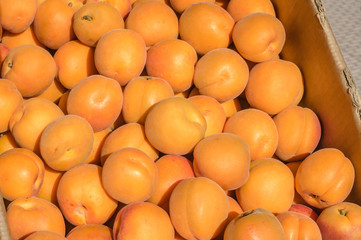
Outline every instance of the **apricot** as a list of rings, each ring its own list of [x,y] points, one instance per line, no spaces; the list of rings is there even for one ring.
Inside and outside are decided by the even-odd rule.
[[[227,220],[229,209],[229,201],[227,196],[221,187],[211,179],[203,177],[197,177],[195,178],[187,178],[178,183],[172,192],[169,202],[169,211],[171,220],[176,231],[185,239],[211,239],[217,237],[224,228]]]
[[[0,23],[3,29],[13,33],[19,33],[23,31],[30,26],[34,19],[37,9],[37,0],[2,0],[0,3]]]
[[[205,118],[199,110],[190,100],[179,97],[171,97],[161,101],[154,105],[148,113],[145,122],[145,133],[147,138],[152,145],[161,152],[167,154],[176,154],[183,155],[191,152],[195,146],[204,136],[207,125]]]
[[[40,231],[48,231],[52,232],[65,236],[65,224],[64,219],[61,212],[57,206],[50,202],[46,200],[40,198],[34,197],[22,197],[16,199],[9,204],[7,208],[7,212],[6,216],[9,229],[11,235],[13,239],[22,239],[35,232]]]
[[[123,148],[110,154],[103,166],[102,175],[102,182],[107,193],[113,198],[124,204],[128,204],[132,202],[144,201],[150,198],[153,193],[158,182],[158,170],[153,160],[143,152],[141,150],[134,148]]]
[[[109,135],[104,141],[101,151],[100,155],[102,165],[106,160],[110,154],[120,149],[128,147],[136,148],[146,153],[154,162],[158,158],[159,152],[151,145],[146,137],[144,127],[143,125],[136,123],[129,123],[123,125],[112,131]]]
[[[90,163],[100,165],[101,163],[100,159],[101,151],[102,148],[106,138],[107,138],[112,131],[113,130],[109,127],[101,131],[95,132],[94,135],[94,140],[92,150],[90,154],[84,163]]]
[[[184,12],[186,8],[187,8],[192,5],[201,2],[207,2],[214,3],[217,1],[215,0],[170,0],[170,3],[174,11],[175,11],[180,14]]]
[[[117,9],[120,13],[123,19],[125,19],[130,11],[132,7],[131,2],[130,0],[85,0],[86,4],[91,2],[95,2],[100,1],[106,2],[110,4]]]
[[[94,62],[94,48],[88,46],[84,44],[77,40],[69,41],[61,46],[54,54],[54,59],[56,63],[58,71],[57,72],[57,78],[59,81],[65,88],[70,89],[72,88],[83,79],[92,75],[98,74]]]
[[[104,225],[100,224],[85,224],[74,227],[65,237],[69,240],[85,240],[83,239],[92,240],[112,240],[112,229]]]
[[[322,235],[322,239],[327,240],[335,239],[344,240],[356,240],[361,238],[361,217],[361,209],[360,205],[354,203],[348,202],[342,202],[331,206],[330,206],[322,210],[322,211],[317,219],[317,224],[320,230]]]
[[[173,240],[174,238],[175,232],[170,219],[167,213],[161,208],[154,204],[146,202],[138,202],[134,203],[131,203],[122,208],[117,214],[113,227],[113,240],[140,240],[144,239],[151,240]]]
[[[1,71],[1,76],[14,82],[16,86],[23,96],[24,97],[30,97],[35,96],[43,92],[50,86],[56,75],[56,64],[53,58],[48,51],[43,48],[36,45],[22,45],[10,51],[4,60]]]
[[[34,31],[36,36],[39,41],[47,47],[51,49],[57,49],[64,44],[72,40],[76,37],[73,30],[73,17],[76,11],[84,5],[80,0],[48,0],[40,4],[36,13],[34,20]]]
[[[282,50],[286,39],[286,35],[284,27],[281,21],[276,17],[266,13],[257,12],[243,17],[235,23],[232,35],[233,41],[237,50],[244,58],[253,62],[263,62],[272,58],[279,54]]]
[[[124,101],[122,113],[125,122],[129,123],[133,122],[137,123],[144,124],[145,118],[150,108],[156,103],[166,98],[174,96],[173,90],[169,83],[163,79],[155,77],[143,76],[133,78],[125,87],[124,90]]]
[[[271,115],[274,115],[280,112],[287,107],[291,105],[297,105],[299,102],[295,101],[300,99],[298,96],[301,90],[303,93],[303,79],[302,74],[297,65],[289,61],[279,59],[275,59],[260,63],[253,67],[250,73],[248,83],[245,90],[246,97],[251,107],[259,109],[264,111]]]
[[[44,178],[43,182],[37,195],[36,196],[43,199],[47,200],[53,203],[53,204],[57,204],[57,198],[56,194],[58,185],[61,178],[63,174],[63,172],[57,171],[45,165]]]
[[[282,161],[295,161],[302,160],[315,150],[319,142],[321,135],[321,124],[316,114],[311,109],[298,106],[290,106],[279,113],[273,118],[278,131],[279,139],[276,154]]]
[[[5,79],[0,79],[0,107],[1,111],[0,122],[0,133],[3,133],[9,130],[9,122],[12,115],[17,107],[23,102],[23,98],[21,94],[18,90],[16,86],[12,81]]]
[[[47,99],[55,103],[57,103],[58,102],[60,98],[66,90],[63,86],[58,80],[54,79],[49,87],[43,92],[35,97],[38,97]]]
[[[117,207],[117,201],[109,196],[103,187],[101,177],[102,167],[92,164],[81,164],[76,166],[65,172],[59,182],[57,192],[57,198],[59,206],[63,214],[67,221],[76,226],[84,224],[103,224],[113,215]]]
[[[280,161],[272,158],[266,158],[262,159],[257,159],[251,162],[249,177],[246,183],[241,187],[236,190],[236,194],[237,200],[244,211],[246,211],[257,208],[264,208],[275,214],[277,214],[288,210],[293,203],[294,195],[294,179],[291,170]]]
[[[10,149],[17,148],[19,147],[11,133],[11,132],[8,131],[8,132],[0,134],[0,154],[1,154]]]
[[[1,43],[0,44],[0,69],[6,57],[10,51],[10,49],[5,45]]]
[[[355,170],[351,161],[339,150],[335,148],[323,148],[311,154],[303,160],[298,169],[296,174],[295,181],[296,190],[309,205],[321,209],[331,206],[344,201],[351,191],[355,178]]]
[[[41,134],[48,124],[54,120],[64,115],[60,108],[54,103],[49,100],[42,98],[30,98],[17,107],[10,119],[9,124],[9,128],[15,140],[20,147],[26,148],[35,152],[35,153],[40,154],[40,146],[39,146]]]
[[[150,198],[147,201],[161,206],[169,201],[170,196],[177,183],[184,179],[191,177],[195,177],[192,164],[188,159],[182,156],[176,155],[164,155],[155,162],[158,170],[158,182],[154,191]]]
[[[76,115],[67,115],[60,117],[48,124],[41,135],[40,142],[40,149],[41,155],[45,163],[54,170],[61,171],[66,171],[77,165],[85,162],[92,150],[94,139],[94,133],[92,128],[88,121],[84,118]]]
[[[157,43],[150,47],[147,53],[146,65],[145,65],[147,73],[151,76],[162,78],[168,82],[176,93],[183,92],[187,90],[192,86],[193,82],[194,68],[198,58],[195,50],[190,44],[185,41],[178,39],[172,39],[168,40],[164,40]]]
[[[76,11],[73,17],[73,29],[76,36],[81,42],[89,46],[94,47],[96,46],[99,39],[106,33],[112,30],[116,29],[120,29],[124,28],[124,21],[122,16],[118,10],[113,6],[106,2],[101,1],[97,2],[91,2],[84,5]]]
[[[117,29],[104,34],[96,46],[94,55],[95,65],[100,74],[113,78],[119,82],[121,86],[125,86],[131,79],[141,74],[145,66],[147,53],[145,43],[141,35],[135,31],[128,29]]]
[[[70,90],[67,102],[67,110],[68,114],[72,114],[80,116],[86,119],[90,124],[95,132],[103,130],[111,126],[119,116],[123,105],[123,93],[120,86],[116,80],[100,75],[93,75],[83,79],[75,86]]]
[[[234,24],[234,21],[230,14],[224,9],[214,3],[205,2],[201,2],[189,6],[181,15],[179,19],[179,30],[180,38],[192,45],[198,54],[203,55],[211,50],[218,48],[226,48],[232,43],[232,32]]]
[[[62,110],[64,114],[67,114],[67,108],[66,110],[67,101],[70,91],[71,90],[67,90],[67,91],[63,93],[61,97],[59,99],[58,103],[58,107]]]
[[[271,0],[230,0],[226,8],[226,9],[230,14],[233,18],[235,22],[236,22],[242,18],[250,14],[260,12],[269,14],[275,17],[276,17],[276,15],[274,7]]]
[[[16,47],[23,45],[36,45],[41,47],[45,47],[44,45],[40,43],[35,34],[33,24],[27,28],[23,31],[19,33],[13,33],[6,31],[4,31],[1,41],[4,45],[5,45],[11,50],[15,48]]]
[[[210,178],[218,184],[225,190],[234,190],[244,185],[249,177],[250,165],[250,153],[248,145],[242,138],[235,134],[227,133],[216,133],[201,140],[195,147],[193,153],[194,158],[193,161],[193,167],[196,176],[201,176]]]
[[[255,160],[261,158],[268,158],[272,157],[275,152],[277,148],[278,142],[278,135],[277,128],[272,118],[266,113],[262,111],[257,109],[249,108],[240,111],[232,115],[225,123],[223,132],[236,134],[243,138],[247,143],[249,145],[250,151],[251,160]]]
[[[298,168],[302,161],[294,161],[292,162],[287,162],[286,165],[291,171],[293,174],[294,178],[295,178]],[[296,187],[295,189],[295,193],[293,202],[297,204],[307,204],[303,198],[301,196],[296,190]]]
[[[234,219],[228,224],[224,234],[224,240],[232,240],[241,239],[248,240],[259,239],[280,240],[284,240],[286,239],[284,231],[281,224],[277,218],[269,210],[262,208],[257,208],[255,209],[249,210],[241,214]]]
[[[44,176],[44,166],[43,162],[36,154],[29,150],[22,148],[15,148],[4,152],[0,156],[0,189],[2,196],[6,199],[10,201],[20,197],[28,197],[37,195],[40,189],[43,182]]]
[[[226,114],[223,107],[222,106],[215,98],[209,96],[201,95],[196,95],[198,96],[193,96],[189,98],[197,107],[200,110],[203,115],[205,119],[207,124],[207,128],[205,133],[205,137],[209,136],[216,133],[221,133],[223,130],[224,125],[226,121]]]
[[[27,236],[24,240],[66,240],[67,238],[57,233],[49,231],[37,231]]]
[[[307,239],[322,240],[321,232],[316,222],[310,218],[303,214],[289,211],[286,211],[281,213],[276,216],[282,225],[285,233],[286,239]]]

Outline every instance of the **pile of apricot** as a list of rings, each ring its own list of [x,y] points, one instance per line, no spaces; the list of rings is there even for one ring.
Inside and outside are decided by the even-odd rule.
[[[361,206],[346,201],[355,181],[355,170],[349,158],[337,148],[318,148],[323,128],[316,112],[302,105],[305,80],[298,65],[282,58],[282,49],[287,39],[286,32],[270,0],[63,0],[0,0],[0,62],[1,66],[0,93],[0,193],[5,200],[7,223],[12,239],[40,240],[47,239],[115,239],[124,240],[223,239],[227,240],[246,239],[361,239]]]

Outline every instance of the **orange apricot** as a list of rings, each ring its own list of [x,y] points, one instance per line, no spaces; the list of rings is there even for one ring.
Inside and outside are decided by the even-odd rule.
[[[148,113],[145,122],[145,133],[147,138],[152,145],[161,152],[167,154],[176,154],[183,155],[191,152],[195,146],[204,136],[207,125],[205,118],[199,110],[190,100],[179,97],[171,97],[161,101],[154,105]]]
[[[104,225],[100,224],[85,224],[74,227],[65,237],[69,240],[85,240],[83,239],[92,240],[112,240],[112,229]]]
[[[97,72],[94,61],[94,48],[88,46],[84,44],[77,40],[69,41],[61,46],[54,54],[54,59],[56,63],[57,67],[57,78],[59,81],[65,88],[70,89],[72,88],[83,79],[89,76],[97,74]]]
[[[208,177],[217,183],[225,190],[233,190],[238,188],[245,184],[249,176],[250,166],[250,154],[248,145],[242,138],[235,134],[227,133],[216,133],[201,140],[195,147],[193,153],[194,158],[193,163],[194,171],[196,176]]]
[[[226,114],[227,119],[237,112],[242,110],[242,108],[240,100],[238,98],[234,98],[234,99],[222,102],[221,103],[222,107],[223,107]]]
[[[238,97],[244,90],[248,82],[249,72],[247,64],[241,56],[235,51],[228,48],[218,48],[208,52],[199,59],[195,67],[194,76],[194,84],[201,94],[207,95],[213,97],[219,101],[227,101]]]
[[[97,43],[100,38],[106,33],[112,30],[116,29],[120,29],[124,28],[124,21],[122,16],[118,10],[112,5],[106,2],[100,1],[98,2],[91,2],[84,5],[78,9],[75,13],[73,17],[73,29],[76,36],[81,42],[89,46],[95,47]]]
[[[132,7],[131,2],[130,0],[86,0],[86,3],[101,1],[106,2],[110,4],[117,9],[120,13],[123,19],[125,19],[129,13]]]
[[[95,132],[103,130],[111,126],[119,116],[123,105],[123,93],[120,85],[116,80],[100,75],[93,75],[83,79],[75,86],[70,90],[67,102],[67,110],[68,114],[74,114],[85,118],[90,124]]]
[[[15,140],[10,131],[3,133],[0,134],[0,154],[1,154],[10,149],[17,148],[19,147]]]
[[[295,178],[298,168],[302,162],[303,161],[294,161],[292,162],[287,162],[286,165],[291,171],[294,177]],[[307,204],[303,198],[301,196],[296,190],[296,187],[295,189],[295,193],[294,197],[293,204]]]
[[[119,82],[121,86],[125,86],[131,79],[141,74],[144,68],[147,56],[145,43],[141,35],[135,31],[128,29],[118,29],[109,32],[103,35],[96,46],[94,55],[95,65],[100,74],[113,78]]]
[[[27,28],[23,31],[19,33],[13,33],[6,31],[4,31],[1,41],[3,44],[7,46],[10,50],[22,45],[36,45],[41,47],[45,47],[40,43],[35,34],[33,24]]]
[[[155,162],[158,170],[158,183],[152,195],[147,201],[156,204],[160,206],[163,204],[168,202],[171,194],[177,183],[184,179],[191,177],[195,177],[194,175],[192,163],[186,158],[182,156],[178,155],[164,155]]]
[[[0,79],[0,107],[1,111],[0,122],[0,133],[3,133],[9,130],[9,122],[12,115],[17,107],[23,102],[23,98],[21,94],[18,90],[16,86],[12,81],[5,79]]]
[[[174,10],[175,11],[180,14],[184,12],[186,8],[187,8],[193,4],[195,4],[201,2],[207,2],[214,3],[217,1],[213,0],[170,0],[170,3],[172,7]]]
[[[10,201],[20,197],[28,197],[37,195],[40,189],[43,182],[44,176],[44,166],[43,162],[36,154],[29,150],[22,148],[16,148],[8,150],[0,155],[0,189],[2,196],[6,199]]]
[[[120,149],[129,147],[133,148],[137,148],[145,153],[154,161],[158,158],[159,152],[151,145],[146,137],[144,127],[143,125],[136,123],[129,123],[123,125],[112,131],[109,135],[104,141],[101,151],[100,155],[101,159],[101,163],[104,164],[109,155],[114,152]]]
[[[250,70],[249,80],[245,90],[247,100],[252,107],[262,110],[271,115],[277,114],[290,105],[296,105],[296,99],[298,99],[300,91],[303,91],[303,79],[302,74],[297,65],[289,61],[279,59],[275,59],[260,63],[253,67],[251,71]]]
[[[39,94],[46,90],[50,86],[56,75],[56,64],[51,54],[43,48],[36,45],[22,45],[10,51],[4,60],[1,71],[1,76],[14,82],[16,86],[23,96],[24,97],[31,97]]]
[[[170,97],[175,96],[173,90],[169,83],[163,79],[155,77],[143,76],[133,78],[125,87],[124,90],[124,101],[122,113],[125,122],[129,123],[134,122],[144,124],[145,118],[148,112],[153,105],[162,100]]]
[[[197,61],[197,54],[194,48],[190,44],[185,41],[178,39],[172,39],[170,40],[164,40],[157,43],[150,47],[147,53],[146,68],[147,73],[151,76],[162,78],[168,82],[176,93],[183,92],[189,89],[193,83],[194,68]]]
[[[244,211],[246,211],[257,208],[264,208],[276,214],[288,210],[292,204],[294,197],[294,178],[291,170],[280,161],[272,158],[265,158],[263,159],[257,159],[251,162],[249,177],[246,183],[241,187],[236,190],[236,194],[237,200]]]
[[[225,123],[223,132],[231,133],[236,134],[243,138],[247,143],[249,145],[250,151],[251,160],[262,158],[268,158],[272,157],[275,152],[277,148],[278,142],[278,135],[277,128],[272,118],[266,113],[260,110],[251,108],[242,110],[232,115]]]
[[[49,231],[37,231],[27,236],[24,240],[68,240],[65,237],[57,233]]]
[[[105,141],[105,140],[113,130],[110,127],[105,129],[94,133],[94,140],[92,150],[89,156],[85,161],[84,163],[90,163],[99,165],[101,164],[100,157],[102,147]]]
[[[40,94],[35,96],[36,97],[44,98],[49,100],[55,103],[57,103],[63,94],[65,93],[66,89],[58,80],[54,79],[49,87],[44,91]]]
[[[234,21],[230,14],[224,9],[214,3],[205,2],[201,2],[189,6],[181,15],[179,21],[179,30],[180,38],[194,47],[198,54],[203,55],[209,51],[218,48],[226,48],[232,43],[232,32],[234,24]]]
[[[275,10],[271,0],[230,0],[226,8],[226,9],[230,14],[233,18],[235,22],[236,22],[247,15],[258,12],[266,13],[272,15],[272,16],[276,16]]]
[[[43,182],[37,195],[36,196],[43,199],[47,200],[53,203],[53,204],[57,204],[57,195],[56,197],[57,187],[59,182],[64,172],[56,171],[45,165],[44,178]]]
[[[232,38],[237,50],[244,58],[253,62],[262,62],[271,59],[280,53],[283,48],[286,39],[286,35],[284,27],[282,23],[278,18],[266,13],[257,12],[246,16],[237,21],[232,32]]]

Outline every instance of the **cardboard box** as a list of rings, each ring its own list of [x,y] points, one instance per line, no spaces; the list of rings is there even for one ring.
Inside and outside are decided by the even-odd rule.
[[[322,127],[322,137],[319,147],[334,147],[340,149],[353,162],[356,172],[355,184],[351,194],[346,200],[361,204],[361,105],[360,98],[351,75],[346,65],[332,32],[329,24],[326,18],[324,9],[321,0],[273,0],[277,15],[284,25],[286,29],[287,39],[281,56],[282,58],[293,62],[299,66],[303,74],[305,85],[305,90],[303,99],[300,105],[309,107],[316,112],[320,119]],[[0,198],[0,239],[5,240],[10,239],[6,223],[5,210],[1,195]]]

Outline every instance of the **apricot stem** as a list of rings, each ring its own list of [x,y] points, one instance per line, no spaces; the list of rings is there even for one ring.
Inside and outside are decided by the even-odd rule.
[[[72,1],[71,3],[70,1],[68,4],[69,7],[72,7],[73,5]]]
[[[342,216],[346,216],[346,213],[345,209],[340,209],[338,210],[339,212]]]
[[[12,62],[9,62],[8,65],[9,68],[12,68],[13,65]]]
[[[88,21],[92,21],[94,19],[90,16],[84,16],[81,18]]]
[[[254,211],[255,210],[250,210],[248,211],[247,211],[242,214],[241,213],[241,217],[245,217],[253,213]]]

